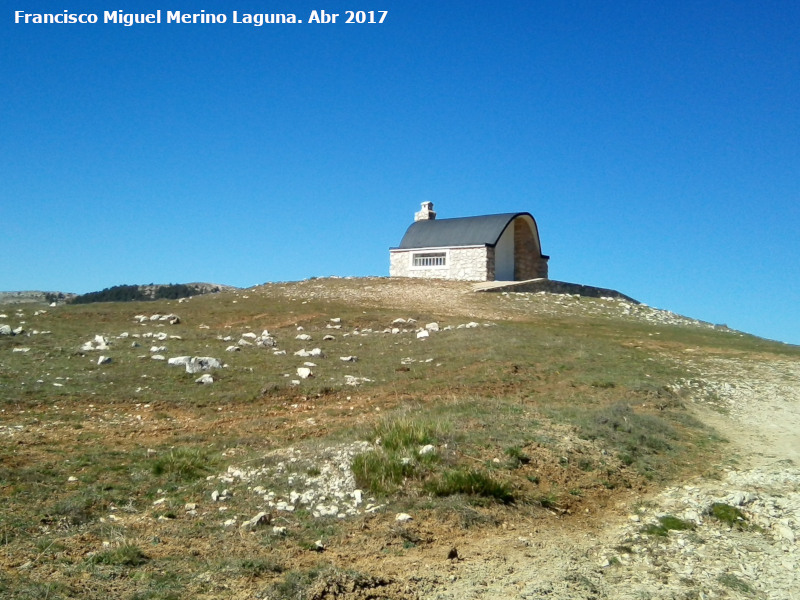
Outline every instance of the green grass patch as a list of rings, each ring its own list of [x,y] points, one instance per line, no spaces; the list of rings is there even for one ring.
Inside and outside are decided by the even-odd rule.
[[[658,518],[658,524],[650,524],[642,528],[641,532],[650,535],[655,535],[661,537],[667,537],[670,530],[678,531],[691,530],[696,527],[690,522],[682,520],[672,515],[665,515]]]
[[[725,503],[713,503],[709,509],[709,514],[716,519],[731,526],[735,526],[741,528],[745,526],[747,521],[746,515],[738,508]]]
[[[397,418],[383,420],[375,426],[370,436],[373,440],[378,441],[387,452],[396,452],[404,450],[415,450],[422,446],[435,443],[449,432],[449,427],[441,421],[435,421],[425,418],[411,418],[406,416]]]
[[[379,450],[362,453],[354,457],[351,469],[354,475],[357,485],[363,489],[367,489],[373,494],[384,496],[396,491],[406,478],[414,475],[415,467],[407,457],[406,461],[394,454],[388,454]]]
[[[451,496],[460,494],[489,499],[505,504],[512,504],[516,500],[511,487],[506,483],[499,480],[483,471],[474,469],[451,469],[442,473],[426,483],[424,489],[433,495],[438,497]]]
[[[196,448],[176,448],[157,458],[153,461],[151,469],[152,473],[157,476],[166,476],[171,480],[183,483],[194,481],[204,477],[211,473],[216,462],[204,451]]]
[[[732,574],[727,573],[719,576],[718,581],[723,585],[731,590],[745,594],[754,594],[755,590],[747,582]]]

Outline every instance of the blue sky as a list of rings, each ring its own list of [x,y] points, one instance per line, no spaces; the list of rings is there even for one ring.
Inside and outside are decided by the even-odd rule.
[[[537,219],[552,278],[614,288],[651,305],[800,345],[800,4],[793,2],[439,2],[363,0],[359,2],[151,1],[31,0],[4,4],[0,17],[0,289],[88,292],[123,283],[207,281],[242,286],[320,276],[388,275],[388,248],[397,244],[422,201],[433,201],[440,218],[518,211],[530,211]],[[157,9],[227,14],[227,24],[102,25],[103,11],[151,12]],[[232,25],[232,12],[295,12],[305,22],[313,9],[342,14],[336,24]],[[59,12],[98,13],[101,24],[14,24],[14,11]],[[389,10],[383,25],[341,23],[350,10]]]

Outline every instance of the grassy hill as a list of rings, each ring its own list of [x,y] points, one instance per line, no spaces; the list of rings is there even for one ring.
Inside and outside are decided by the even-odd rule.
[[[26,333],[0,337],[0,593],[8,597],[31,598],[418,597],[419,591],[403,572],[429,551],[522,522],[541,521],[543,527],[591,525],[619,502],[685,475],[712,468],[725,453],[725,442],[696,419],[687,402],[686,384],[701,375],[681,359],[686,356],[799,357],[800,350],[622,301],[541,294],[477,294],[469,284],[371,278],[311,280],[194,297],[188,300],[58,306],[44,311],[10,307],[1,322]],[[217,357],[224,367],[192,373],[165,360],[178,357]],[[178,315],[177,324],[153,315]],[[212,384],[195,383],[206,372]]]

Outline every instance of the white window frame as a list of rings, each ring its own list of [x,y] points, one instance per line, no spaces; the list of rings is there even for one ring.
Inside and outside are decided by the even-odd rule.
[[[423,250],[423,251],[410,252],[410,269],[415,270],[447,269],[450,261],[449,250]],[[418,259],[429,259],[430,262],[438,262],[439,258],[442,261],[441,264],[434,264],[420,265],[416,264]]]

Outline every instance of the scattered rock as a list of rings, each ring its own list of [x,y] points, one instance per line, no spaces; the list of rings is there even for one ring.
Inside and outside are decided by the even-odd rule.
[[[254,530],[258,527],[268,525],[271,521],[271,517],[268,513],[264,512],[259,512],[259,513],[241,525],[242,529],[250,530],[250,531]]]
[[[182,366],[187,365],[191,361],[191,357],[187,356],[181,356],[177,357],[173,357],[167,360],[169,365],[174,366]]]
[[[194,383],[203,384],[210,384],[214,383],[214,379],[213,378],[210,374],[207,373],[202,375],[194,381],[196,382]]]
[[[185,365],[186,373],[193,374],[203,371],[220,368],[222,367],[222,363],[218,359],[211,357],[192,357]]]
[[[314,348],[310,351],[302,349],[293,353],[297,356],[304,357],[320,357],[324,358],[325,356],[320,348]]]

